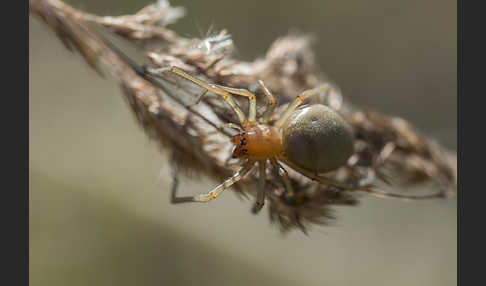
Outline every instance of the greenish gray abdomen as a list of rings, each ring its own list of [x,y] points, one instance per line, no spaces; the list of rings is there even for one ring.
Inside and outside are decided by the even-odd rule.
[[[341,116],[326,106],[320,104],[316,104],[296,111],[287,122],[283,129],[282,138],[285,156],[294,163],[310,171],[321,173],[328,172],[343,166],[354,152],[354,140],[351,127],[347,124]]]

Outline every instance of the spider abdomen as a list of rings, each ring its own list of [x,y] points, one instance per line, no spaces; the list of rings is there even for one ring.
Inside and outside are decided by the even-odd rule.
[[[331,109],[321,104],[316,104],[296,111],[289,119],[283,129],[282,135],[283,151],[288,160],[310,171],[320,173],[332,171],[344,165],[354,152],[354,139],[351,127],[347,124],[341,116]]]

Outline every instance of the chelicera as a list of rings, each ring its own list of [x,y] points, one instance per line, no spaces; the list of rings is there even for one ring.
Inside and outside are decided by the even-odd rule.
[[[265,199],[266,164],[272,165],[280,176],[286,189],[287,195],[292,196],[293,191],[287,171],[278,162],[282,162],[298,172],[316,181],[333,186],[340,189],[357,189],[358,185],[342,183],[320,176],[318,174],[332,171],[344,165],[354,152],[354,141],[352,129],[337,112],[322,104],[315,104],[301,108],[297,108],[307,99],[318,94],[331,92],[332,87],[328,84],[324,84],[312,89],[304,91],[294,99],[277,120],[271,125],[269,120],[273,113],[276,106],[275,98],[261,80],[257,82],[267,98],[267,108],[261,118],[256,119],[256,98],[254,94],[245,89],[234,88],[208,83],[190,75],[175,66],[163,69],[176,74],[206,89],[198,100],[209,91],[220,96],[231,108],[236,114],[239,120],[239,125],[230,123],[226,126],[239,130],[238,134],[234,135],[231,139],[235,146],[232,157],[244,159],[242,166],[236,173],[207,193],[194,196],[178,197],[173,192],[172,203],[201,202],[207,202],[216,198],[224,191],[240,180],[257,164],[259,168],[259,177],[256,201],[253,208],[253,212],[257,212],[263,207]],[[246,97],[249,101],[248,118],[233,99],[232,94]]]

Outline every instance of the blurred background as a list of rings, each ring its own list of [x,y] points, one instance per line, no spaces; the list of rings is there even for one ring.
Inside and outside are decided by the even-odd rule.
[[[101,77],[91,70],[79,55],[68,52],[52,32],[36,17],[29,20],[30,190],[30,285],[296,285],[457,285],[457,240],[456,199],[415,202],[364,197],[358,207],[334,207],[337,218],[331,226],[312,227],[308,237],[297,231],[281,236],[277,226],[270,223],[265,209],[257,217],[250,213],[251,203],[237,198],[231,191],[209,204],[170,205],[169,201],[170,173],[166,154],[139,129],[115,82]],[[250,60],[263,55],[273,40],[294,28],[315,35],[316,62],[340,87],[345,97],[356,105],[369,107],[406,118],[423,132],[452,150],[456,150],[456,104],[457,2],[451,0],[401,1],[377,0],[223,1],[185,1],[170,1],[186,8],[187,15],[171,28],[184,36],[203,37],[212,24],[216,30],[225,28],[231,33],[237,48],[237,57]],[[151,1],[146,0],[66,1],[86,11],[102,15],[117,15],[134,13]],[[202,179],[181,181],[185,193],[199,193],[207,190],[219,182]]]

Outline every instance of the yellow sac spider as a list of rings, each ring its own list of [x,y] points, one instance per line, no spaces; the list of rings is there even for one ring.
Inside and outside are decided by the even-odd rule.
[[[198,100],[209,91],[222,97],[236,114],[240,122],[240,126],[231,123],[226,125],[241,132],[231,138],[235,146],[233,153],[233,158],[246,158],[240,170],[209,192],[201,195],[181,197],[172,196],[172,203],[201,202],[207,202],[215,198],[248,173],[257,162],[259,166],[259,180],[255,205],[252,210],[255,214],[263,207],[265,198],[266,165],[268,161],[280,173],[288,195],[292,195],[293,191],[287,172],[277,161],[280,161],[302,174],[321,183],[331,185],[337,188],[347,190],[356,189],[363,186],[342,183],[316,175],[334,170],[344,165],[354,152],[354,136],[351,128],[338,113],[322,104],[314,104],[303,108],[297,109],[306,99],[322,92],[328,93],[332,88],[329,84],[324,84],[316,88],[302,92],[287,108],[273,125],[269,125],[269,120],[276,106],[276,102],[273,95],[260,79],[258,82],[268,100],[268,106],[262,117],[257,120],[256,115],[256,98],[254,94],[245,89],[232,88],[205,82],[188,74],[177,67],[171,67],[150,71],[146,70],[153,75],[166,71],[174,73],[206,89]],[[243,96],[249,99],[249,110],[248,119],[235,102],[231,94]]]

